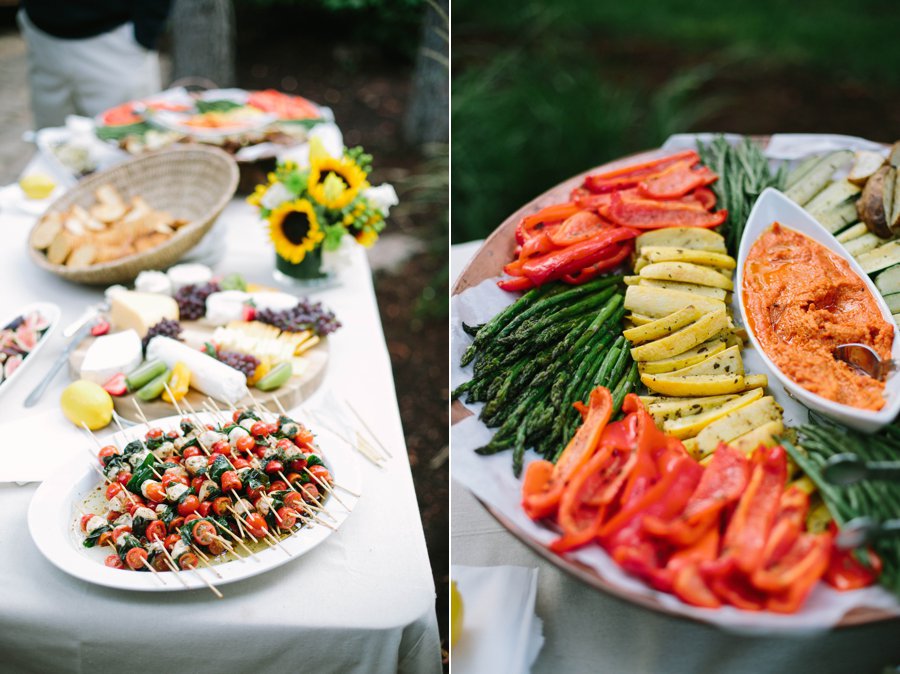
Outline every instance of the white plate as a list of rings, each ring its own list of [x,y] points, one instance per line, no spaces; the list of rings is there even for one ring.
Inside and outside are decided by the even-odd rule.
[[[31,536],[41,553],[58,568],[75,577],[88,582],[119,589],[142,591],[167,591],[206,588],[205,583],[194,572],[179,572],[186,587],[173,576],[173,572],[159,573],[166,584],[162,585],[155,574],[108,568],[103,561],[112,552],[109,547],[83,548],[80,527],[81,514],[77,508],[86,496],[100,484],[101,479],[93,467],[95,449],[85,438],[85,446],[90,449],[39,486],[29,506],[28,525]],[[246,559],[229,561],[215,566],[221,577],[216,576],[207,567],[201,566],[196,570],[215,585],[219,586],[255,576],[272,570],[287,562],[297,559],[323,542],[336,531],[318,524],[299,530],[281,542],[282,549],[274,547],[256,552],[258,561],[250,557],[238,546],[238,550]],[[361,493],[361,481],[357,460],[352,450],[331,432],[313,427],[322,456],[338,483],[357,494]],[[336,493],[347,508],[331,496],[325,507],[335,520],[325,518],[336,530],[346,519],[359,499],[338,488]],[[143,436],[148,428],[142,424],[113,435],[111,441],[121,447],[129,441]],[[152,425],[166,430],[178,427],[180,416],[152,421]],[[201,413],[197,416],[204,422],[215,422],[211,414]]]
[[[20,316],[24,316],[36,310],[49,320],[49,326],[30,353],[24,357],[22,363],[9,378],[3,380],[0,384],[0,394],[7,389],[9,384],[16,380],[22,370],[27,369],[36,359],[37,355],[52,335],[60,319],[60,309],[58,305],[47,302],[36,302],[28,305],[5,317],[0,324],[1,329]]]
[[[874,296],[886,321],[894,327],[894,338],[892,346],[892,358],[900,362],[900,333],[884,300],[868,276],[835,238],[801,207],[773,188],[767,188],[757,200],[746,223],[738,256],[734,299],[754,348],[770,375],[774,375],[789,393],[807,407],[822,413],[848,426],[867,432],[873,432],[893,421],[900,411],[900,375],[896,372],[887,378],[884,392],[885,406],[877,412],[856,408],[829,400],[805,389],[786,376],[768,357],[762,349],[747,320],[742,299],[742,288],[744,264],[749,251],[760,236],[775,222],[806,235],[847,261],[851,269],[862,279],[870,293]]]

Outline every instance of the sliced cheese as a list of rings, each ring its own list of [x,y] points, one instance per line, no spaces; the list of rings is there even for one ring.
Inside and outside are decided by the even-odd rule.
[[[116,374],[129,372],[136,368],[142,361],[142,350],[141,339],[135,330],[130,329],[121,332],[99,337],[91,344],[86,353],[80,371],[81,378],[102,385],[108,381]]]
[[[178,320],[179,316],[178,304],[173,298],[165,295],[127,291],[119,291],[109,296],[110,308],[110,320],[114,326],[123,330],[133,329],[139,337],[145,336],[150,327],[164,319]]]

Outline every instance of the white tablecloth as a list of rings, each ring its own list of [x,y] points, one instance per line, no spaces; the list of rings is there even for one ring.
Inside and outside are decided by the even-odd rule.
[[[434,609],[435,593],[398,410],[391,369],[365,254],[361,249],[354,251],[352,265],[341,272],[341,286],[313,294],[336,312],[344,327],[329,338],[331,359],[322,390],[350,400],[394,455],[381,470],[359,457],[364,486],[362,498],[343,528],[310,553],[265,575],[223,587],[224,600],[218,600],[205,590],[151,594],[116,591],[84,583],[61,572],[44,559],[32,543],[26,525],[26,513],[35,486],[0,485],[0,672],[69,672],[131,674],[135,672],[275,672],[440,672],[439,639]],[[36,267],[27,257],[26,242],[30,218],[0,213],[0,314],[32,301],[49,300],[61,305],[64,325],[78,316],[86,304],[99,299],[101,290],[70,284]],[[234,201],[224,212],[227,252],[217,271],[243,273],[250,281],[270,282],[274,255],[250,206]],[[58,332],[31,366],[0,398],[0,424],[30,413],[21,402],[47,370],[65,342]],[[4,437],[4,444],[40,455],[42,428],[37,426],[28,437]],[[59,394],[69,377],[62,372],[36,409],[58,409]],[[59,412],[52,423],[68,424]]]
[[[451,486],[451,564],[477,566],[508,565],[539,568],[536,613],[542,619],[545,642],[532,671],[537,673],[578,672],[608,672],[690,674],[699,672],[740,673],[815,672],[819,673],[880,672],[886,665],[900,665],[899,622],[894,621],[805,636],[748,637],[726,633],[713,627],[654,612],[594,590],[542,558],[502,527],[466,489],[454,481]],[[479,241],[451,246],[451,278],[456,279],[477,249]]]

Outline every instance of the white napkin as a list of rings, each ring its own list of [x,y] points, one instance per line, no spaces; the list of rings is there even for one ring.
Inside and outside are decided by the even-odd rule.
[[[0,445],[0,482],[40,482],[79,453],[97,451],[84,433],[65,420],[58,406],[54,405],[51,409],[37,412],[0,425],[0,438],[4,439]]]
[[[512,566],[476,567],[452,565],[451,578],[456,582],[463,599],[464,611],[463,633],[452,648],[451,663],[456,674],[480,674],[484,673],[523,674],[530,671],[543,644],[542,621],[534,614],[538,569]]]

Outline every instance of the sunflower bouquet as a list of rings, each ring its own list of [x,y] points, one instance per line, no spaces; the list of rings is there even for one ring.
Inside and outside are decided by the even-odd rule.
[[[374,187],[367,182],[373,158],[358,147],[350,149],[343,147],[339,157],[327,152],[324,144],[313,138],[310,143],[308,161],[302,162],[287,160],[280,162],[265,184],[258,185],[247,201],[258,208],[261,216],[268,224],[268,231],[276,253],[276,270],[294,279],[311,280],[324,278],[327,274],[322,268],[322,251],[335,251],[343,246],[347,237],[366,247],[372,246],[386,226],[385,220],[391,207],[397,203],[397,195],[389,183]]]

